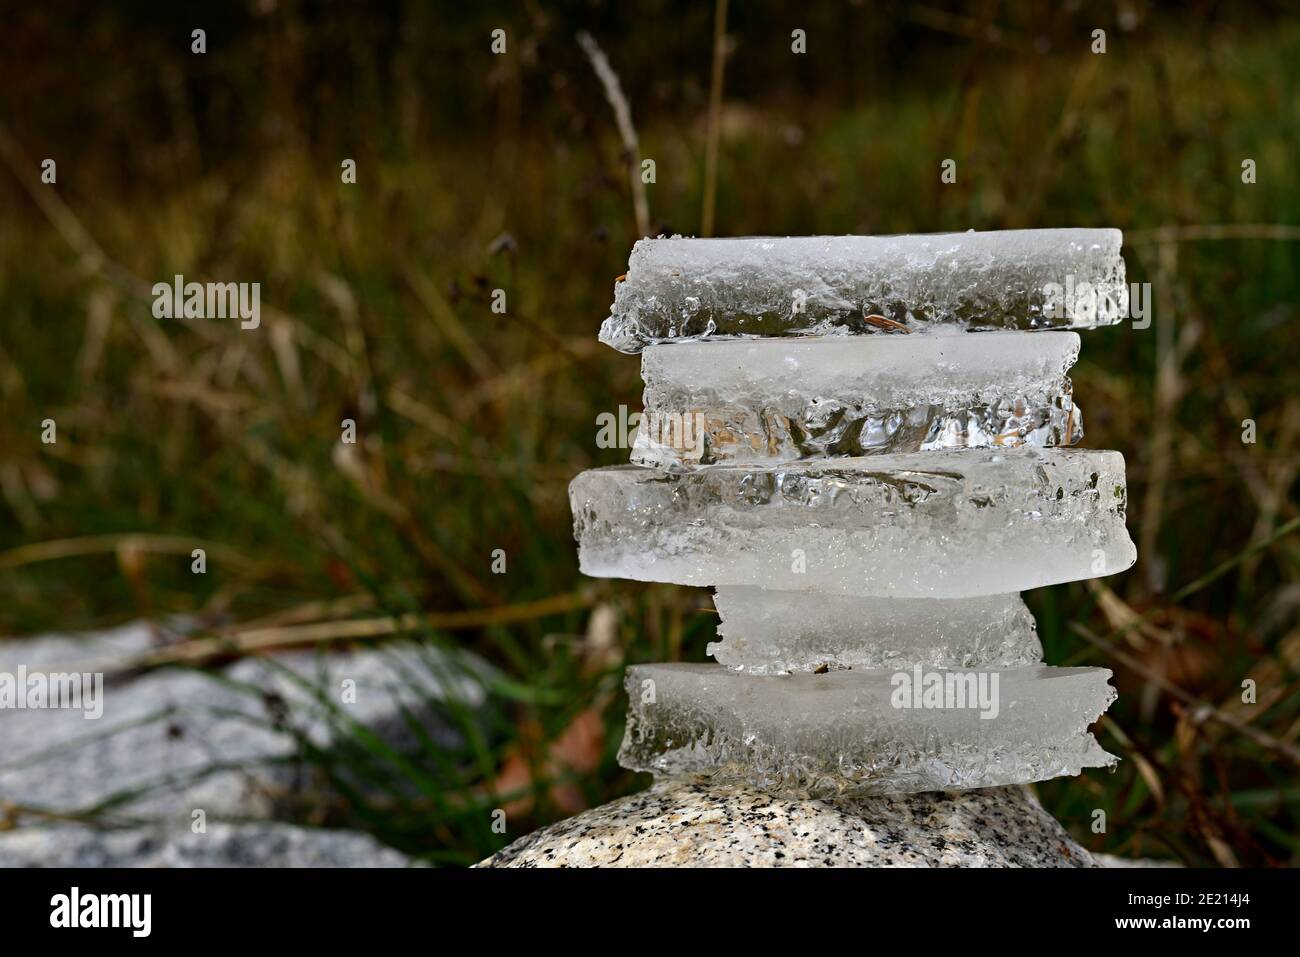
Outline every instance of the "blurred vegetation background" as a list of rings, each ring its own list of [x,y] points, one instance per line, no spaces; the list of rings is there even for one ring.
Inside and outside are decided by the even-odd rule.
[[[1203,864],[1293,864],[1300,858],[1300,547],[1295,488],[1300,469],[1299,264],[1300,25],[1290,4],[733,2],[727,18],[720,107],[711,111],[715,7],[688,1],[454,4],[394,0],[357,6],[307,2],[75,5],[59,1],[6,9],[0,74],[0,635],[68,631],[146,617],[235,641],[253,623],[292,644],[311,623],[316,637],[412,632],[426,642],[472,649],[501,669],[500,715],[459,754],[431,754],[416,794],[400,782],[416,770],[362,753],[396,796],[381,809],[361,797],[328,815],[437,862],[470,863],[536,826],[645,785],[613,761],[622,732],[621,668],[633,660],[701,660],[717,620],[704,590],[583,579],[578,573],[565,485],[578,470],[626,460],[626,450],[596,449],[596,415],[640,404],[639,362],[599,345],[594,338],[637,232],[627,161],[656,160],[646,199],[651,233],[701,232],[710,124],[718,131],[715,234],[883,233],[1055,226],[1122,227],[1130,280],[1154,284],[1155,323],[1089,332],[1073,378],[1092,446],[1126,455],[1137,566],[1122,576],[1030,592],[1049,663],[1110,666],[1121,696],[1097,729],[1120,768],[1036,786],[1045,805],[1090,849]],[[149,286],[179,273],[195,281],[260,281],[263,324],[153,318]],[[593,67],[574,35],[589,30],[621,79],[640,145],[630,156]],[[190,573],[194,546],[208,548],[208,574]],[[508,835],[486,826],[495,807],[508,808]],[[357,420],[358,444],[339,444],[342,419]],[[57,160],[57,185],[40,184],[40,161]],[[942,159],[957,160],[957,184],[940,184]],[[191,54],[191,29],[207,30],[207,53]],[[344,158],[357,161],[356,185],[339,181]],[[57,444],[40,442],[45,418],[57,420]],[[793,29],[806,30],[807,54],[791,53]],[[494,28],[506,30],[507,53],[490,52]],[[1107,811],[1106,833],[1091,833],[1093,808]],[[1242,704],[1244,679],[1257,681],[1258,703]],[[1257,162],[1257,183],[1242,184],[1243,159]],[[507,291],[507,313],[490,311],[495,288]],[[1091,53],[1094,29],[1106,30],[1106,54]],[[1257,443],[1243,443],[1243,419],[1257,422]],[[492,573],[493,549],[506,552],[506,574]]]

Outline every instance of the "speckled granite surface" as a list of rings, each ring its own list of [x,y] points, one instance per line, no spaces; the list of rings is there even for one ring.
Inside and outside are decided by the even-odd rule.
[[[1098,865],[1024,787],[815,801],[788,800],[743,786],[710,784],[701,778],[660,781],[647,791],[603,805],[525,836],[478,865],[482,867],[789,866],[841,867],[936,866],[989,867],[1090,867]]]

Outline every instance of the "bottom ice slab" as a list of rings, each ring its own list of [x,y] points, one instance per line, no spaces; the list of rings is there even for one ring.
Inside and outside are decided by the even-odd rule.
[[[708,644],[707,653],[728,668],[756,676],[830,669],[900,669],[919,664],[935,668],[1014,667],[1042,662],[1042,650],[1033,616],[1018,594],[985,596],[963,599],[863,598],[807,591],[779,591],[740,586],[720,586],[713,600],[721,618],[717,633],[723,641]]]
[[[1032,666],[1000,670],[941,672],[915,668],[910,671],[840,671],[757,677],[706,664],[648,664],[628,668],[625,684],[631,700],[619,761],[624,768],[664,775],[700,773],[740,779],[771,792],[804,797],[826,797],[846,793],[895,793],[976,788],[1038,781],[1116,762],[1086,730],[1115,698],[1108,669]]]

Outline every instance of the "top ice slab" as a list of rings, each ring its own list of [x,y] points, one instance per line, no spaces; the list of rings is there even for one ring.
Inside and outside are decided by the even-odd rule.
[[[707,239],[643,239],[634,244],[625,281],[616,284],[615,302],[600,331],[600,340],[623,352],[638,353],[646,344],[707,338],[919,332],[939,324],[966,329],[1079,329],[1119,323],[1129,308],[1119,229],[1038,229],[920,235]]]

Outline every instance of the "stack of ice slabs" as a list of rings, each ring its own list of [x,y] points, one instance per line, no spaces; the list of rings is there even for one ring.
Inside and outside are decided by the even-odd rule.
[[[1122,571],[1136,560],[1125,526],[1125,466],[1119,453],[1067,450],[1083,433],[1067,373],[1079,353],[1076,329],[1119,321],[1126,307],[1119,232],[1112,230],[1047,230],[936,236],[641,241],[600,338],[625,351],[642,353],[645,406],[630,465],[585,472],[569,487],[582,568],[589,575],[716,586],[721,641],[708,646],[718,665],[642,665],[628,670],[631,705],[620,761],[633,770],[737,776],[763,787],[804,795],[978,787],[1038,780],[1113,762],[1086,730],[1114,698],[1106,669],[1045,668],[1034,624],[1017,591]]]

